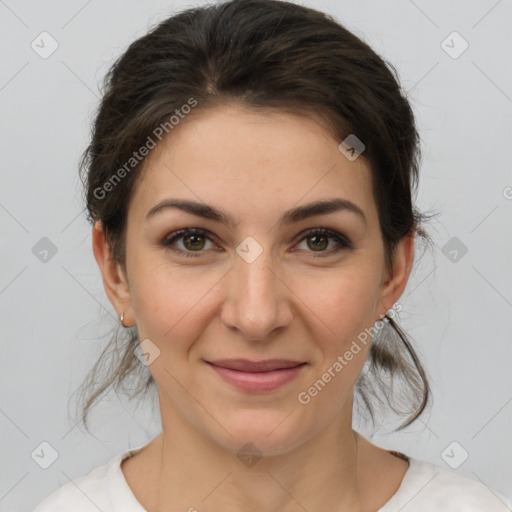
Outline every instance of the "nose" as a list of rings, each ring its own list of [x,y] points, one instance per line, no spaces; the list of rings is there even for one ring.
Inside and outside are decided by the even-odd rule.
[[[260,341],[269,339],[279,329],[290,324],[293,316],[290,300],[293,295],[281,271],[273,268],[271,251],[264,251],[257,259],[250,263],[237,256],[232,268],[224,280],[224,299],[221,311],[221,318],[224,324],[233,330],[238,330],[245,339],[252,341]]]

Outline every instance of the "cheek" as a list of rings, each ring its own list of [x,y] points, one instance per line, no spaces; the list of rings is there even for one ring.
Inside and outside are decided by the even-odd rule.
[[[208,292],[213,292],[218,279],[206,274],[199,277],[196,272],[193,276],[182,269],[177,269],[165,264],[157,265],[142,265],[132,287],[132,299],[140,337],[149,338],[156,344],[168,351],[171,347],[174,352],[186,350],[187,346],[200,336],[205,327],[202,323],[207,322],[209,315],[205,308],[208,308]]]
[[[316,324],[323,326],[324,338],[327,342],[324,347],[330,352],[344,350],[345,345],[357,336],[360,332],[374,324],[375,305],[377,292],[376,280],[369,269],[360,271],[355,269],[343,269],[338,272],[332,271],[323,275],[317,275],[315,279],[306,284],[306,280],[297,281],[294,290],[309,309],[309,317],[315,316]],[[327,331],[328,336],[324,337]]]
[[[307,307],[303,309],[311,320],[309,325],[317,350],[314,362],[314,371],[298,398],[301,404],[310,402],[314,404],[311,410],[319,417],[325,414],[326,421],[338,412],[351,392],[355,383],[360,375],[370,349],[374,325],[375,281],[351,274],[339,274],[335,277],[332,273],[324,279],[316,279],[314,287],[309,288],[309,294],[304,302]]]
[[[377,291],[377,279],[370,267],[359,267],[327,273],[323,276],[317,276],[307,289],[300,288],[298,293],[305,305],[301,313],[311,320],[308,326],[316,346],[314,379],[307,383],[309,391],[305,390],[307,396],[318,396],[317,404],[342,404],[347,397],[360,374],[370,349],[375,318],[375,299]]]

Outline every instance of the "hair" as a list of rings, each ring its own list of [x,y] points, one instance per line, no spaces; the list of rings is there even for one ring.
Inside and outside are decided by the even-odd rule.
[[[411,107],[400,87],[396,70],[365,43],[329,15],[291,2],[272,0],[233,0],[224,3],[189,9],[165,19],[136,41],[114,62],[104,79],[102,97],[91,131],[91,140],[80,160],[79,171],[84,187],[89,223],[101,223],[113,257],[126,272],[126,238],[128,206],[144,167],[145,158],[134,159],[134,151],[162,137],[162,126],[168,134],[176,123],[168,121],[181,112],[189,112],[186,122],[200,113],[215,107],[235,103],[252,110],[289,112],[318,119],[340,143],[353,133],[366,146],[360,158],[366,158],[371,170],[373,192],[378,211],[387,267],[391,266],[396,245],[405,237],[418,235],[426,244],[432,241],[421,225],[429,216],[419,212],[413,205],[411,193],[417,189],[420,160],[420,141]],[[416,420],[425,409],[431,395],[426,373],[407,336],[391,316],[386,315],[383,328],[374,337],[364,368],[354,387],[356,402],[375,424],[375,405],[383,405],[408,418],[396,430],[404,428]],[[86,427],[90,409],[110,387],[127,392],[133,398],[156,384],[152,375],[134,354],[139,342],[136,328],[123,329],[116,325],[116,332],[81,386],[82,419]],[[105,372],[106,352],[118,357]],[[134,376],[139,384],[127,390],[126,381]]]

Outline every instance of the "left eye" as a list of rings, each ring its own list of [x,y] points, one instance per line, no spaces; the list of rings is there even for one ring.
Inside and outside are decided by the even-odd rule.
[[[188,228],[176,232],[162,242],[163,246],[174,251],[182,253],[185,257],[199,257],[202,251],[205,247],[205,240],[213,242],[207,231],[196,228]],[[352,248],[350,241],[342,235],[334,231],[323,228],[318,229],[312,229],[305,233],[299,241],[299,243],[308,239],[313,240],[313,243],[307,243],[308,248],[313,248],[312,252],[328,253],[324,254],[314,255],[314,257],[324,256],[339,252],[342,249],[348,249]],[[337,246],[333,249],[325,250],[329,244],[329,239],[335,241]],[[173,247],[178,241],[182,242],[184,249]]]
[[[342,235],[332,230],[322,228],[308,231],[300,241],[307,240],[307,239],[315,241],[312,243],[306,241],[308,248],[325,249],[329,244],[329,239],[336,241],[335,248],[327,251],[321,250],[320,252],[325,254],[314,255],[314,257],[318,257],[327,256],[338,252],[343,249],[348,249],[352,248],[350,241]],[[314,250],[311,252],[318,252],[320,251]]]

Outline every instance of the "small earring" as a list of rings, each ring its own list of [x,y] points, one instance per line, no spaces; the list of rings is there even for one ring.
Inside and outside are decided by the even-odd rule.
[[[123,322],[124,320],[124,312],[122,312],[120,316],[120,322],[123,327],[128,327],[126,326],[125,326]]]

